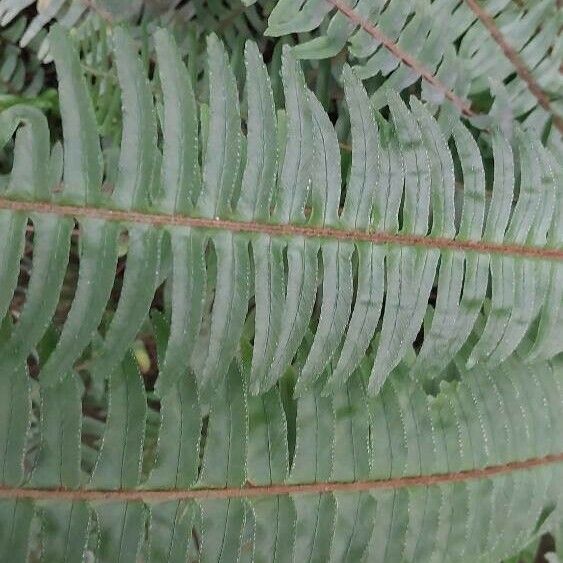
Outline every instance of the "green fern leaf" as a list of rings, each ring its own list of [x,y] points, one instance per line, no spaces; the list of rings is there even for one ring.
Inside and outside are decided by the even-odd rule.
[[[71,207],[62,195],[52,194],[51,215],[38,214],[35,227],[39,256],[32,275],[28,299],[9,346],[16,362],[28,355],[43,334],[62,284],[71,224],[68,218],[56,219],[58,213],[78,216],[85,234],[78,289],[58,345],[43,371],[47,385],[59,380],[86,348],[103,314],[117,254],[116,232],[129,223],[127,265],[120,299],[92,368],[95,379],[108,378],[132,343],[147,314],[157,286],[169,277],[167,236],[159,226],[164,225],[172,238],[172,328],[157,390],[165,395],[185,371],[181,357],[204,350],[194,374],[204,395],[216,388],[237,351],[252,297],[256,303],[256,334],[249,385],[254,393],[267,390],[283,376],[310,326],[315,330],[296,388],[300,394],[312,387],[332,359],[336,366],[326,390],[342,386],[378,336],[370,390],[376,392],[389,374],[409,352],[427,314],[429,295],[438,272],[438,296],[429,331],[414,367],[415,373],[443,370],[468,340],[483,306],[487,314],[483,337],[472,346],[467,365],[498,365],[518,349],[527,333],[537,330],[530,357],[547,359],[557,353],[559,249],[561,243],[556,186],[560,172],[549,152],[527,134],[519,130],[515,146],[517,161],[501,132],[492,133],[495,165],[491,200],[487,205],[485,173],[478,145],[462,123],[453,125],[453,141],[461,172],[454,173],[452,155],[437,123],[422,105],[413,100],[411,111],[397,96],[389,95],[392,122],[377,127],[364,90],[351,70],[345,70],[353,124],[352,168],[342,196],[337,138],[326,114],[305,86],[296,62],[286,51],[283,69],[287,100],[288,144],[283,155],[279,183],[268,206],[276,179],[273,113],[267,80],[252,50],[247,51],[249,77],[265,91],[256,101],[263,106],[268,129],[250,128],[245,174],[238,174],[240,129],[236,86],[218,39],[209,40],[210,75],[230,84],[225,91],[212,91],[206,153],[219,157],[204,159],[203,187],[190,215],[165,215],[178,196],[178,175],[153,192],[153,179],[159,176],[152,97],[136,53],[124,31],[118,31],[124,97],[142,100],[127,110],[116,191],[97,206]],[[197,185],[198,150],[187,114],[180,121],[192,131],[163,144],[165,161],[180,153]],[[28,209],[20,201],[31,197],[30,210],[43,198],[44,186],[19,194],[19,167],[15,167],[4,206]],[[61,109],[68,128],[93,128],[70,116],[76,103],[62,99]],[[6,114],[8,138],[19,122],[14,111],[27,116],[25,109],[12,109]],[[461,210],[454,204],[454,182],[459,178],[465,186]],[[161,56],[175,51],[170,38],[160,31]],[[202,325],[206,290],[212,304],[208,327]],[[270,143],[261,154],[256,142],[267,135]],[[163,101],[171,112],[176,99],[171,93]],[[91,284],[95,266],[101,269],[99,283]],[[16,145],[16,158],[23,158],[24,144]],[[251,180],[251,168],[259,171],[260,183]],[[210,276],[211,260],[216,260],[217,275]],[[260,202],[259,217],[249,202]],[[69,70],[71,84],[82,80]],[[79,150],[70,177],[83,156]],[[17,257],[11,245],[8,264]],[[515,189],[519,194],[515,207],[511,202]],[[183,193],[184,204],[190,207],[188,192]],[[73,99],[84,95],[77,85]],[[45,279],[54,279],[42,290]]]
[[[188,548],[190,526],[202,534],[198,549],[203,560],[225,560],[244,549],[241,538],[248,517],[256,522],[255,555],[269,561],[265,546],[274,546],[274,560],[285,560],[291,552],[295,557],[352,560],[357,556],[385,562],[401,555],[410,561],[444,556],[461,561],[498,561],[518,549],[546,527],[536,525],[545,506],[561,497],[561,436],[553,430],[561,425],[561,363],[526,365],[514,358],[493,372],[485,370],[461,371],[456,382],[443,383],[435,397],[429,396],[402,365],[384,385],[379,397],[369,399],[366,390],[370,366],[363,366],[333,398],[310,394],[296,399],[297,442],[288,477],[285,447],[291,411],[283,408],[274,390],[260,397],[246,397],[245,371],[232,364],[228,388],[217,392],[207,427],[201,476],[194,488],[174,489],[184,471],[170,472],[169,490],[151,490],[139,482],[138,467],[143,427],[133,427],[130,422],[144,419],[134,411],[144,411],[134,368],[126,362],[119,390],[113,387],[104,443],[90,486],[98,484],[104,465],[121,463],[121,470],[113,471],[103,490],[63,489],[74,501],[54,500],[62,491],[39,489],[1,489],[2,494],[16,490],[19,497],[42,498],[47,507],[37,512],[44,521],[50,554],[83,553],[89,520],[87,505],[80,500],[92,502],[97,518],[98,556],[103,560],[134,560],[141,547],[146,510],[142,500],[150,503],[151,550],[157,560],[168,560],[173,552],[183,559]],[[28,505],[27,521],[11,539],[1,536],[3,549],[25,545],[34,510],[30,500],[2,501],[3,517],[9,504],[19,510]],[[562,512],[555,505],[545,523],[557,522]],[[194,499],[201,507],[201,524],[194,520]],[[125,488],[111,493],[117,477]],[[277,421],[263,418],[266,413],[277,411]],[[49,434],[49,440],[66,439],[64,434]],[[119,408],[115,401],[128,403],[130,410]],[[115,413],[125,413],[129,420],[118,420]],[[45,448],[42,460],[54,450]],[[122,443],[116,454],[113,444]],[[55,467],[51,478],[58,479]]]

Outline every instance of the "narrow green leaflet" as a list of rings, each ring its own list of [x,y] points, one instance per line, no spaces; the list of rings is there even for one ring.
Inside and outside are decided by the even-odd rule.
[[[405,179],[405,168],[397,136],[394,129],[390,123],[380,121],[379,126],[382,157],[380,161],[379,174],[376,191],[374,195],[375,200],[373,214],[373,219],[377,229],[396,233],[399,229],[399,213],[403,192],[403,187]]]
[[[248,309],[248,301],[250,274],[250,261],[248,245],[246,238],[225,231],[214,234],[213,241],[217,257],[217,267],[218,275],[215,290],[207,356],[201,377],[201,387],[206,391],[212,390],[225,375],[237,349]]]
[[[80,484],[80,440],[82,415],[81,400],[81,388],[76,376],[70,372],[55,386],[41,389],[41,414],[40,425],[41,439],[38,456],[36,460],[31,479],[32,485],[40,488],[54,487],[77,488]]]
[[[62,199],[66,203],[82,205],[99,203],[101,196],[101,188],[103,173],[103,164],[95,114],[91,98],[88,93],[86,82],[83,75],[79,58],[66,31],[59,25],[54,25],[49,34],[49,44],[57,68],[59,100],[64,134],[64,180],[65,184]]]
[[[388,384],[383,386],[379,395],[371,400],[369,406],[371,417],[371,477],[375,479],[382,479],[389,478],[393,475],[405,475],[406,455],[407,444],[404,423],[400,416],[398,401],[395,387]]]
[[[10,305],[17,282],[19,273],[19,261],[24,249],[26,224],[26,217],[22,214],[5,211],[0,211],[0,237],[4,242],[3,247],[0,251],[0,315],[3,319]]]
[[[344,205],[341,216],[342,223],[355,228],[365,228],[369,226],[374,196],[374,191],[370,185],[379,173],[380,157],[381,159],[377,125],[375,121],[375,117],[365,90],[354,72],[346,65],[343,70],[343,81],[346,100],[350,114],[352,145],[352,161]],[[382,212],[378,208],[376,213]]]
[[[57,345],[42,369],[41,380],[43,385],[56,384],[72,367],[74,362],[90,342],[97,329],[105,309],[114,282],[118,250],[118,224],[111,222],[106,222],[94,219],[86,219],[80,223],[81,231],[80,235],[81,251],[79,277],[73,301]]]
[[[183,375],[172,389],[161,399],[160,413],[161,419],[156,457],[154,466],[146,483],[147,488],[189,488],[196,480],[198,475],[199,459],[199,444],[201,436],[201,415],[197,389],[194,375],[190,372]]]
[[[514,180],[515,174],[514,157],[511,145],[500,131],[495,131],[492,137],[492,144],[494,160],[494,173],[491,200],[487,213],[487,218],[484,233],[485,240],[489,240],[493,242],[502,242],[509,221],[512,201],[514,194]],[[471,231],[474,239],[478,238],[480,229]],[[479,180],[482,185],[482,177],[480,173]]]
[[[203,187],[197,202],[196,211],[205,217],[216,218],[231,210],[231,200],[239,173],[241,145],[240,114],[236,82],[225,51],[221,43],[215,35],[211,35],[207,38],[208,70],[210,90],[209,99],[209,114],[208,133],[206,141],[206,154],[213,156],[205,158],[203,168]]]
[[[43,549],[40,560],[45,563],[54,563],[80,561],[85,557],[87,543],[91,522],[91,510],[84,502],[60,503],[50,503],[43,504],[40,509],[42,544]]]
[[[321,247],[323,262],[323,282],[322,293],[323,297],[317,330],[310,350],[296,387],[296,392],[300,393],[314,382],[323,371],[325,367],[335,352],[345,330],[351,310],[353,291],[352,255],[354,248],[350,243],[337,241],[325,242]]]
[[[248,438],[248,410],[246,394],[246,382],[236,363],[232,362],[227,376],[219,389],[215,392],[210,412],[202,468],[198,486],[213,487],[235,487],[243,485],[246,479],[246,461]],[[202,560],[211,562],[228,561],[240,554],[242,533],[244,528],[246,511],[244,499],[211,499],[200,502],[202,517]]]
[[[25,364],[21,362],[19,366],[10,371],[6,369],[2,369],[0,384],[2,390],[0,394],[2,404],[0,410],[1,423],[0,427],[1,481],[2,485],[18,485],[23,480],[24,472],[24,456],[26,435],[29,429],[31,412],[30,382]]]
[[[258,563],[284,563],[294,561],[293,549],[295,538],[296,514],[293,499],[287,496],[278,496],[271,498],[258,499],[251,501],[255,517],[254,560]]]
[[[169,488],[171,482],[188,489],[196,481],[199,464],[199,444],[201,436],[201,414],[193,373],[180,378],[175,387],[160,400],[160,423],[156,457],[150,473],[143,486],[155,489],[161,488]],[[150,548],[150,560],[156,562],[166,562],[185,561],[191,541],[196,507],[195,502],[177,501],[149,503],[150,516],[148,534],[148,541]],[[159,357],[165,344],[166,326],[157,328],[157,346]],[[156,320],[160,317],[153,317],[153,323],[158,327]]]
[[[343,345],[335,368],[331,373],[326,385],[326,392],[338,388],[349,378],[361,361],[375,333],[383,302],[385,274],[384,264],[386,248],[361,243],[357,244],[358,266],[357,292],[353,310],[347,329]]]
[[[115,189],[112,195],[112,203],[120,209],[142,209],[148,207],[152,181],[157,161],[157,134],[156,115],[149,83],[132,37],[122,28],[117,28],[114,32],[114,52],[121,91],[123,119],[123,129],[119,162],[119,170]]]
[[[160,365],[160,371],[156,386],[157,392],[163,396],[172,390],[176,381],[186,375],[186,367],[191,357],[201,326],[207,278],[205,258],[206,236],[194,230],[186,231],[176,229],[171,232],[172,258],[172,266],[171,287],[172,300],[175,305],[172,311],[170,331],[165,355]]]
[[[290,240],[287,247],[287,259],[288,265],[285,298],[283,308],[283,318],[278,343],[266,381],[261,388],[262,391],[266,390],[282,376],[291,362],[306,332],[314,304],[317,290],[318,257],[319,245],[317,241],[302,237]]]
[[[31,524],[34,514],[34,506],[31,501],[24,499],[10,500],[0,500],[0,556],[6,560],[26,561],[29,550],[29,541]]]
[[[138,559],[142,543],[146,513],[146,509],[142,502],[129,502],[125,503],[101,503],[95,507],[97,524],[98,544],[96,555],[98,561],[105,563],[135,563]]]
[[[127,263],[121,293],[117,307],[105,336],[105,340],[92,369],[94,376],[99,379],[108,378],[124,356],[134,340],[139,328],[146,316],[153,298],[160,272],[163,235],[161,231],[152,229],[146,225],[137,225],[129,230],[129,243],[127,255]]]
[[[309,186],[311,181],[311,169],[313,158],[313,130],[311,109],[308,98],[310,94],[306,88],[302,70],[291,54],[288,46],[284,44],[282,62],[282,74],[284,89],[286,116],[286,139],[291,142],[286,142],[279,182],[280,182],[273,217],[275,221],[280,223],[295,222],[303,222],[305,206],[307,202]]]
[[[14,149],[12,170],[7,188],[7,193],[18,193],[26,199],[48,200],[50,196],[50,189],[48,169],[50,154],[50,143],[48,122],[43,113],[35,108],[17,104],[3,112],[0,117],[0,145],[4,146],[17,129]]]
[[[246,383],[241,372],[234,361],[230,366],[228,375],[221,387],[216,393],[210,411],[202,470],[198,484],[202,486],[218,487],[223,486],[239,486],[243,484],[246,478],[246,468],[245,464],[248,435],[248,421],[246,389]]]
[[[293,49],[296,56],[301,59],[321,59],[337,55],[345,46],[348,38],[355,25],[341,14],[336,14],[331,20],[326,30],[326,34],[318,37],[314,37],[303,43],[296,45]],[[367,2],[359,2],[358,10],[362,13],[362,7],[369,3]]]
[[[330,121],[329,117],[316,97],[310,96],[309,102],[313,126],[313,156],[311,180],[311,213],[307,221],[312,225],[325,226],[335,226],[338,222],[340,199],[341,178],[340,167],[340,150],[336,133]]]
[[[246,85],[247,90],[248,106],[246,163],[242,180],[243,189],[236,207],[236,212],[245,220],[262,220],[268,218],[270,214],[270,207],[277,170],[277,123],[273,95],[268,74],[257,47],[253,42],[247,41],[245,45]]]
[[[172,37],[168,32],[161,29],[154,34],[155,45],[158,61],[158,65],[163,92],[164,118],[162,125],[163,133],[163,158],[161,172],[162,176],[161,183],[163,192],[157,204],[160,210],[167,213],[186,212],[192,210],[192,197],[198,195],[201,188],[201,182],[199,160],[198,119],[198,110],[190,77]]]
[[[370,473],[370,435],[369,424],[370,420],[367,397],[360,373],[356,372],[348,381],[345,387],[333,395],[332,399],[335,419],[334,442],[334,454],[332,472],[332,479],[339,482],[348,481],[357,481],[366,480]]]
[[[561,343],[558,331],[563,313],[563,263],[552,263],[549,275],[549,283],[541,313],[536,340],[533,347],[530,352],[529,357],[530,361],[536,360],[540,358],[547,358],[555,356],[561,349]]]
[[[271,14],[268,22],[269,26],[265,33],[272,36],[282,35],[286,33],[310,31],[319,25],[323,18],[330,11],[331,6],[321,0],[309,0],[301,10],[302,2],[296,3],[285,0],[281,0],[275,7]]]
[[[173,563],[186,561],[188,554],[189,544],[192,540],[192,530],[194,518],[195,504],[191,502],[174,502],[161,503],[150,505],[150,523],[149,527],[150,559],[151,563]]]
[[[354,562],[360,560],[366,556],[369,541],[373,533],[376,502],[368,493],[335,493],[336,511],[335,531],[331,549],[330,560],[336,562]]]
[[[284,242],[268,235],[261,235],[253,241],[252,246],[255,276],[254,281],[254,291],[256,304],[255,323],[255,332],[250,379],[250,389],[253,394],[258,394],[269,377],[268,373],[278,345],[283,322],[284,299],[285,293],[283,258],[285,246]]]
[[[310,562],[319,562],[328,560],[335,531],[336,501],[335,496],[328,494],[318,494],[307,496],[293,495],[296,513],[294,560]]]
[[[407,107],[396,94],[389,94],[388,101],[403,161],[405,171],[403,212],[402,223],[402,232],[417,234],[426,234],[428,227],[432,182],[431,167],[427,151],[424,145],[424,140],[419,126],[409,113]]]
[[[9,339],[0,345],[0,362],[7,370],[12,365],[17,365],[24,361],[45,332],[57,305],[68,261],[71,233],[74,222],[70,219],[48,214],[39,214],[34,219],[34,224],[36,241],[33,268],[27,291],[27,297],[22,311]]]
[[[147,406],[144,386],[133,359],[129,354],[121,367],[115,370],[109,379],[108,388],[108,412],[106,420],[106,426],[100,451],[91,479],[88,486],[92,488],[115,490],[133,488],[139,484],[142,448],[144,437]]]
[[[411,112],[417,121],[427,153],[430,167],[431,183],[431,198],[432,220],[431,235],[439,237],[453,237],[455,233],[455,186],[454,163],[446,142],[437,122],[431,115],[426,107],[416,98],[410,97]],[[470,203],[466,201],[464,206],[465,210]]]
[[[213,499],[207,501],[201,506],[202,516],[202,532],[201,561],[206,563],[217,562],[221,563],[240,559],[243,531],[245,526],[246,510],[244,501],[240,499],[233,499],[225,500]]]

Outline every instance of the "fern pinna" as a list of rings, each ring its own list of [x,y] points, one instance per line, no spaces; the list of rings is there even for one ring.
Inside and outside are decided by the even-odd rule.
[[[15,323],[5,321],[0,338],[2,384],[0,544],[3,556],[26,558],[30,549],[48,561],[79,561],[89,552],[103,561],[135,561],[140,551],[153,561],[184,561],[190,552],[205,561],[260,560],[498,561],[560,521],[562,384],[561,341],[563,276],[561,166],[533,134],[517,126],[513,142],[498,129],[484,132],[492,150],[495,170],[486,173],[478,143],[459,119],[440,124],[420,101],[385,91],[389,120],[374,111],[356,72],[345,66],[343,80],[352,138],[351,164],[343,166],[336,131],[321,104],[306,86],[299,64],[286,47],[282,62],[285,108],[275,108],[268,75],[255,44],[247,43],[243,123],[237,85],[224,48],[214,35],[207,40],[209,103],[196,99],[190,76],[169,33],[160,29],[154,36],[157,61],[152,81],[127,30],[113,30],[114,55],[123,104],[119,157],[111,158],[98,132],[96,116],[76,51],[59,26],[48,37],[57,68],[64,142],[51,145],[46,118],[38,109],[18,104],[0,114],[2,145],[15,136],[13,165],[0,201],[3,244],[0,265],[0,310],[3,317],[11,307],[26,231],[33,232],[33,265],[24,304]],[[147,392],[129,351],[162,284],[168,307],[152,316],[160,368],[154,391]],[[70,242],[78,234],[80,273],[72,303],[60,332],[51,325],[68,263]],[[126,236],[126,266],[115,312],[106,312],[124,232]],[[100,390],[103,417],[82,414],[81,402],[85,384]],[[29,356],[38,366],[36,379],[27,375]]]

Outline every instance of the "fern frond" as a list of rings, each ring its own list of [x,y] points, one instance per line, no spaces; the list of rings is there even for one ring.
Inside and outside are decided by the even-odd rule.
[[[111,24],[121,22],[133,20],[138,17],[144,6],[143,0],[130,0],[126,1],[104,0],[56,0],[45,2],[38,0],[0,0],[0,26],[6,26],[25,11],[29,12],[33,9],[35,14],[29,23],[20,39],[20,46],[24,47],[32,41],[36,41],[43,36],[51,24],[57,22],[66,29],[78,27],[86,20],[93,16],[101,18]],[[148,10],[151,14],[158,15],[165,12],[173,6],[175,0],[158,0],[150,3]],[[43,38],[39,51],[41,60],[48,55],[48,40]]]
[[[546,0],[524,8],[510,2],[488,2],[478,4],[472,0],[438,0],[419,2],[378,2],[371,0],[347,2],[343,0],[308,0],[301,2],[279,0],[270,16],[267,34],[277,36],[319,29],[318,36],[295,47],[295,55],[303,59],[333,57],[346,47],[361,79],[397,90],[408,88],[423,77],[422,96],[434,104],[449,102],[465,115],[473,116],[480,97],[491,94],[489,79],[504,83],[510,108],[515,117],[525,116],[538,102],[561,134],[563,125],[560,109],[550,100],[561,90],[559,73],[561,40],[558,30],[561,12],[554,1]],[[373,92],[372,101],[378,108],[387,104],[380,87]]]
[[[199,34],[214,32],[221,36],[231,49],[243,44],[244,38],[254,35],[260,37],[267,26],[266,16],[271,10],[272,0],[261,0],[255,5],[249,5],[241,0],[193,0],[183,3],[178,0],[58,0],[50,2],[42,2],[38,0],[0,0],[0,26],[7,26],[25,12],[35,11],[35,15],[28,24],[23,26],[22,33],[18,39],[20,47],[25,47],[31,42],[38,43],[38,57],[45,62],[50,62],[51,58],[49,43],[45,35],[51,25],[57,23],[79,35],[84,35],[84,28],[90,27],[90,22],[102,21],[110,27],[123,23],[149,25],[153,27],[162,25],[171,30],[177,29],[184,40],[186,27],[192,25],[197,28]]]
[[[20,47],[25,47],[32,41],[41,41],[38,53],[40,60],[48,53],[48,41],[44,36],[46,32],[45,27],[53,20],[59,20],[64,27],[69,28],[77,24],[88,11],[88,3],[75,0],[57,0],[47,3],[37,2],[36,14],[26,27],[19,41]],[[0,0],[0,24],[5,27],[31,5],[35,3],[34,0]]]
[[[195,0],[186,5],[184,19],[189,15],[189,19],[198,29],[201,34],[216,33],[233,51],[243,46],[245,38],[253,36],[258,42],[267,26],[266,16],[271,10],[272,0],[258,0],[250,4],[242,0]],[[182,7],[178,15],[182,17]]]
[[[24,48],[20,47],[18,43],[26,27],[27,21],[25,17],[19,17],[10,25],[0,31],[0,108],[4,109],[19,103],[28,103],[45,110],[53,109],[57,107],[55,90],[51,88],[45,88],[49,78],[49,71],[43,67],[38,57],[38,50],[41,39],[39,38]]]
[[[209,131],[200,140],[189,78],[171,39],[163,30],[156,35],[160,77],[163,83],[162,155],[158,140],[157,118],[150,86],[131,38],[121,29],[115,30],[117,65],[124,115],[122,141],[113,193],[104,190],[102,153],[94,114],[77,55],[59,27],[50,35],[60,80],[64,140],[64,180],[59,184],[57,149],[49,156],[47,123],[37,110],[18,105],[0,115],[0,130],[5,141],[17,129],[14,165],[1,205],[4,234],[1,300],[4,315],[11,298],[26,218],[34,222],[36,251],[27,299],[1,362],[17,366],[35,349],[54,312],[66,266],[74,218],[83,239],[78,289],[55,351],[40,368],[40,380],[48,386],[61,380],[88,346],[105,310],[118,254],[118,232],[128,231],[127,264],[119,301],[91,367],[95,378],[108,378],[128,351],[149,310],[157,287],[165,282],[171,293],[171,330],[158,391],[165,396],[191,361],[202,393],[207,394],[221,383],[235,354],[250,310],[255,324],[250,388],[254,393],[268,391],[289,367],[308,330],[314,333],[296,388],[301,394],[313,387],[331,360],[336,366],[326,390],[343,386],[370,347],[377,349],[369,390],[375,394],[390,373],[410,352],[424,321],[425,338],[413,368],[416,374],[438,374],[451,362],[470,336],[482,310],[486,314],[483,336],[469,347],[468,365],[498,366],[517,349],[529,360],[549,359],[561,352],[563,269],[560,166],[534,136],[518,130],[513,148],[500,131],[492,132],[494,178],[487,181],[478,145],[462,122],[453,126],[452,149],[434,118],[419,101],[411,100],[410,110],[397,95],[388,95],[391,121],[386,123],[370,107],[366,92],[351,69],[344,70],[346,94],[352,125],[352,163],[342,187],[339,142],[327,115],[305,84],[298,64],[286,48],[282,68],[286,108],[276,114],[267,74],[255,46],[246,48],[248,100],[247,136],[242,134],[236,82],[223,47],[215,37],[208,39],[210,109],[200,129]],[[457,208],[454,195],[456,179],[464,183],[463,204]],[[438,290],[433,312],[428,304],[434,283]],[[199,142],[203,145],[203,165],[200,177]]]
[[[231,560],[237,553],[252,553],[256,561],[324,560],[425,561],[440,557],[448,561],[500,561],[561,521],[563,463],[561,438],[563,374],[561,362],[526,364],[514,357],[494,372],[484,369],[458,372],[456,381],[442,383],[435,396],[427,394],[402,365],[384,385],[378,398],[368,397],[369,360],[359,368],[343,388],[329,397],[316,392],[292,400],[287,395],[294,373],[262,396],[248,395],[249,357],[240,364],[234,363],[208,406],[199,403],[192,373],[181,380],[160,405],[161,427],[157,451],[147,480],[141,480],[140,464],[144,448],[144,426],[150,411],[142,381],[130,356],[112,373],[107,390],[109,402],[102,445],[92,474],[79,474],[81,429],[79,377],[71,372],[53,388],[41,390],[41,446],[29,481],[22,463],[28,420],[8,408],[1,410],[0,459],[4,470],[0,492],[0,554],[23,553],[38,525],[46,532],[43,549],[58,561],[65,554],[79,560],[94,545],[95,556],[105,561],[134,561],[145,543],[155,561],[185,561],[190,544],[202,561]],[[17,374],[2,374],[2,398],[30,402],[30,395],[15,387],[16,381],[29,381],[23,364]],[[205,419],[203,439],[199,431]]]

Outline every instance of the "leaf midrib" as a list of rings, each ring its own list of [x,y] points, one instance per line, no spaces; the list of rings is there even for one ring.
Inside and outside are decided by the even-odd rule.
[[[369,242],[373,244],[389,244],[406,247],[417,247],[483,254],[495,254],[525,258],[533,258],[551,261],[563,261],[563,247],[540,247],[531,245],[499,243],[481,240],[465,240],[427,235],[418,235],[380,231],[358,230],[330,227],[320,227],[308,225],[250,222],[227,219],[213,219],[180,215],[117,210],[104,208],[67,205],[57,203],[22,201],[0,198],[0,210],[38,214],[51,214],[77,218],[90,218],[127,223],[146,224],[156,227],[179,227],[208,230],[223,230],[235,233],[266,234],[275,237],[299,237],[341,240],[356,242]]]
[[[344,482],[326,482],[256,486],[246,485],[242,487],[204,488],[170,490],[132,489],[120,490],[72,489],[47,489],[12,487],[0,487],[0,499],[29,499],[43,501],[129,502],[133,501],[160,502],[196,499],[222,499],[268,497],[290,495],[310,495],[340,492],[355,492],[399,489],[417,487],[425,487],[458,482],[477,481],[515,472],[531,470],[541,467],[563,463],[563,452],[502,464],[455,472],[391,478],[387,479]]]

